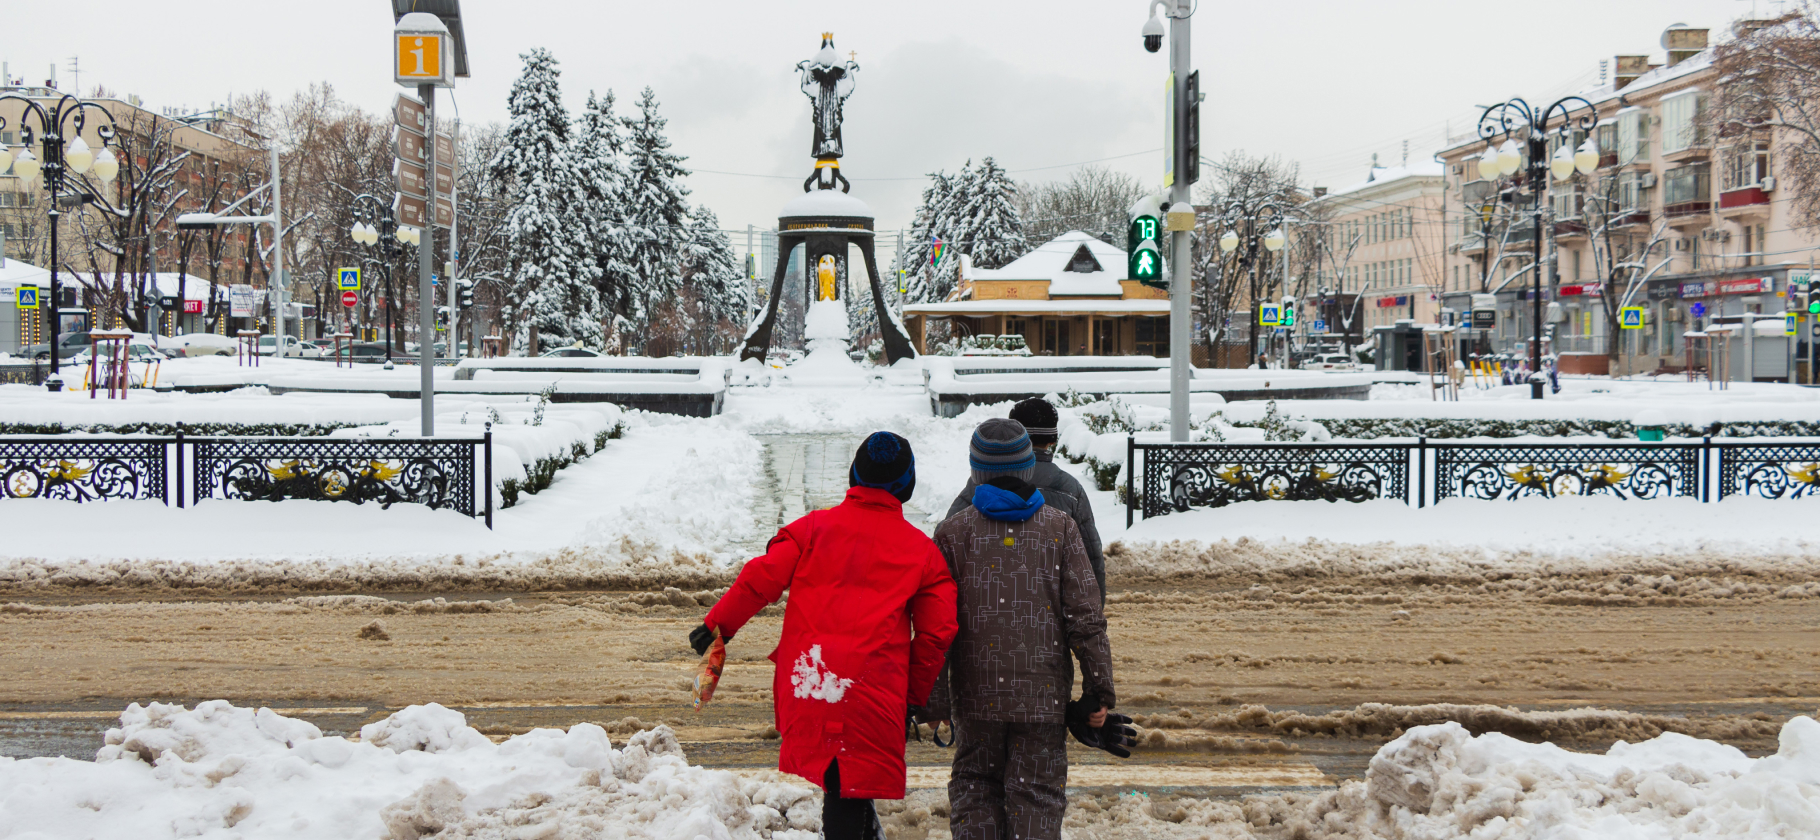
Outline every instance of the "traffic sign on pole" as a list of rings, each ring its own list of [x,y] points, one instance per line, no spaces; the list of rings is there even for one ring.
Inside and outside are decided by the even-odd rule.
[[[21,309],[39,309],[39,289],[35,286],[19,286],[16,291],[16,308]]]
[[[343,267],[337,269],[338,281],[338,288],[342,290],[357,290],[361,289],[360,271],[359,267]]]
[[[354,291],[344,291],[341,295],[341,302],[346,307],[353,307],[357,305],[358,299],[358,294]]]
[[[1642,329],[1644,325],[1644,311],[1642,307],[1623,307],[1620,311],[1620,327],[1627,330]]]
[[[1797,320],[1797,314],[1791,311],[1785,313],[1785,336],[1796,336],[1798,333]]]
[[[1281,322],[1280,306],[1275,303],[1261,303],[1259,307],[1259,326],[1278,326]]]

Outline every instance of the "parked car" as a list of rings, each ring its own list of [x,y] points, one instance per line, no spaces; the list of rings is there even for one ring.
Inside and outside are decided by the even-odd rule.
[[[547,358],[588,358],[601,357],[605,354],[582,347],[564,347],[544,352],[540,357]]]
[[[344,357],[359,362],[383,362],[387,356],[387,348],[384,342],[365,342],[352,344],[343,349]],[[329,355],[333,356],[332,348]]]
[[[130,363],[159,362],[168,357],[152,344],[134,339],[127,344],[127,358]],[[79,354],[70,358],[69,363],[76,365],[87,365],[91,355],[89,346],[85,346]]]
[[[1315,356],[1302,366],[1310,370],[1333,371],[1354,371],[1359,369],[1358,365],[1349,355],[1341,353],[1332,353]]]
[[[90,346],[89,332],[84,331],[63,334],[60,338],[60,346],[57,354],[60,361],[69,359],[88,350]],[[46,342],[24,347],[20,352],[19,356],[45,362],[50,358],[50,344]]]
[[[301,340],[287,336],[283,356],[292,358],[313,357],[321,355],[320,351],[313,347],[306,348]],[[269,356],[273,354],[277,344],[276,336],[266,335],[259,338],[257,352],[261,355]]]

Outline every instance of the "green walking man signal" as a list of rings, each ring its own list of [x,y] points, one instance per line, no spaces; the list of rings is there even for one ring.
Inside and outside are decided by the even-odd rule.
[[[1281,312],[1279,326],[1286,327],[1293,327],[1296,323],[1296,303],[1294,297],[1285,297],[1282,301]]]
[[[1160,224],[1155,215],[1137,215],[1131,221],[1128,233],[1128,277],[1145,285],[1160,288],[1167,288],[1167,283],[1162,280],[1162,262],[1158,244]]]

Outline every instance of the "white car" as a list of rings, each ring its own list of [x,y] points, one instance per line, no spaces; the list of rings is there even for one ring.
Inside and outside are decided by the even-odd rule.
[[[284,354],[287,357],[318,357],[322,356],[322,351],[293,337],[287,337]],[[277,344],[276,336],[267,335],[259,337],[257,354],[267,356],[272,355]]]
[[[1336,353],[1318,355],[1310,359],[1303,367],[1309,370],[1332,371],[1355,371],[1359,369],[1358,365],[1349,355]]]

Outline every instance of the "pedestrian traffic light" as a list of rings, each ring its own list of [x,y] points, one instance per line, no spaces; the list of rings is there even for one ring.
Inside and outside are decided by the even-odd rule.
[[[458,292],[457,302],[459,307],[464,310],[473,306],[475,302],[474,297],[474,281],[465,279],[458,282],[457,292]]]
[[[1294,298],[1285,296],[1282,301],[1280,319],[1280,326],[1289,327],[1293,327],[1296,323],[1296,302]]]
[[[1161,287],[1165,285],[1161,281],[1162,271],[1161,256],[1157,243],[1160,227],[1158,218],[1153,215],[1140,215],[1131,220],[1128,236],[1128,277],[1146,285]]]

